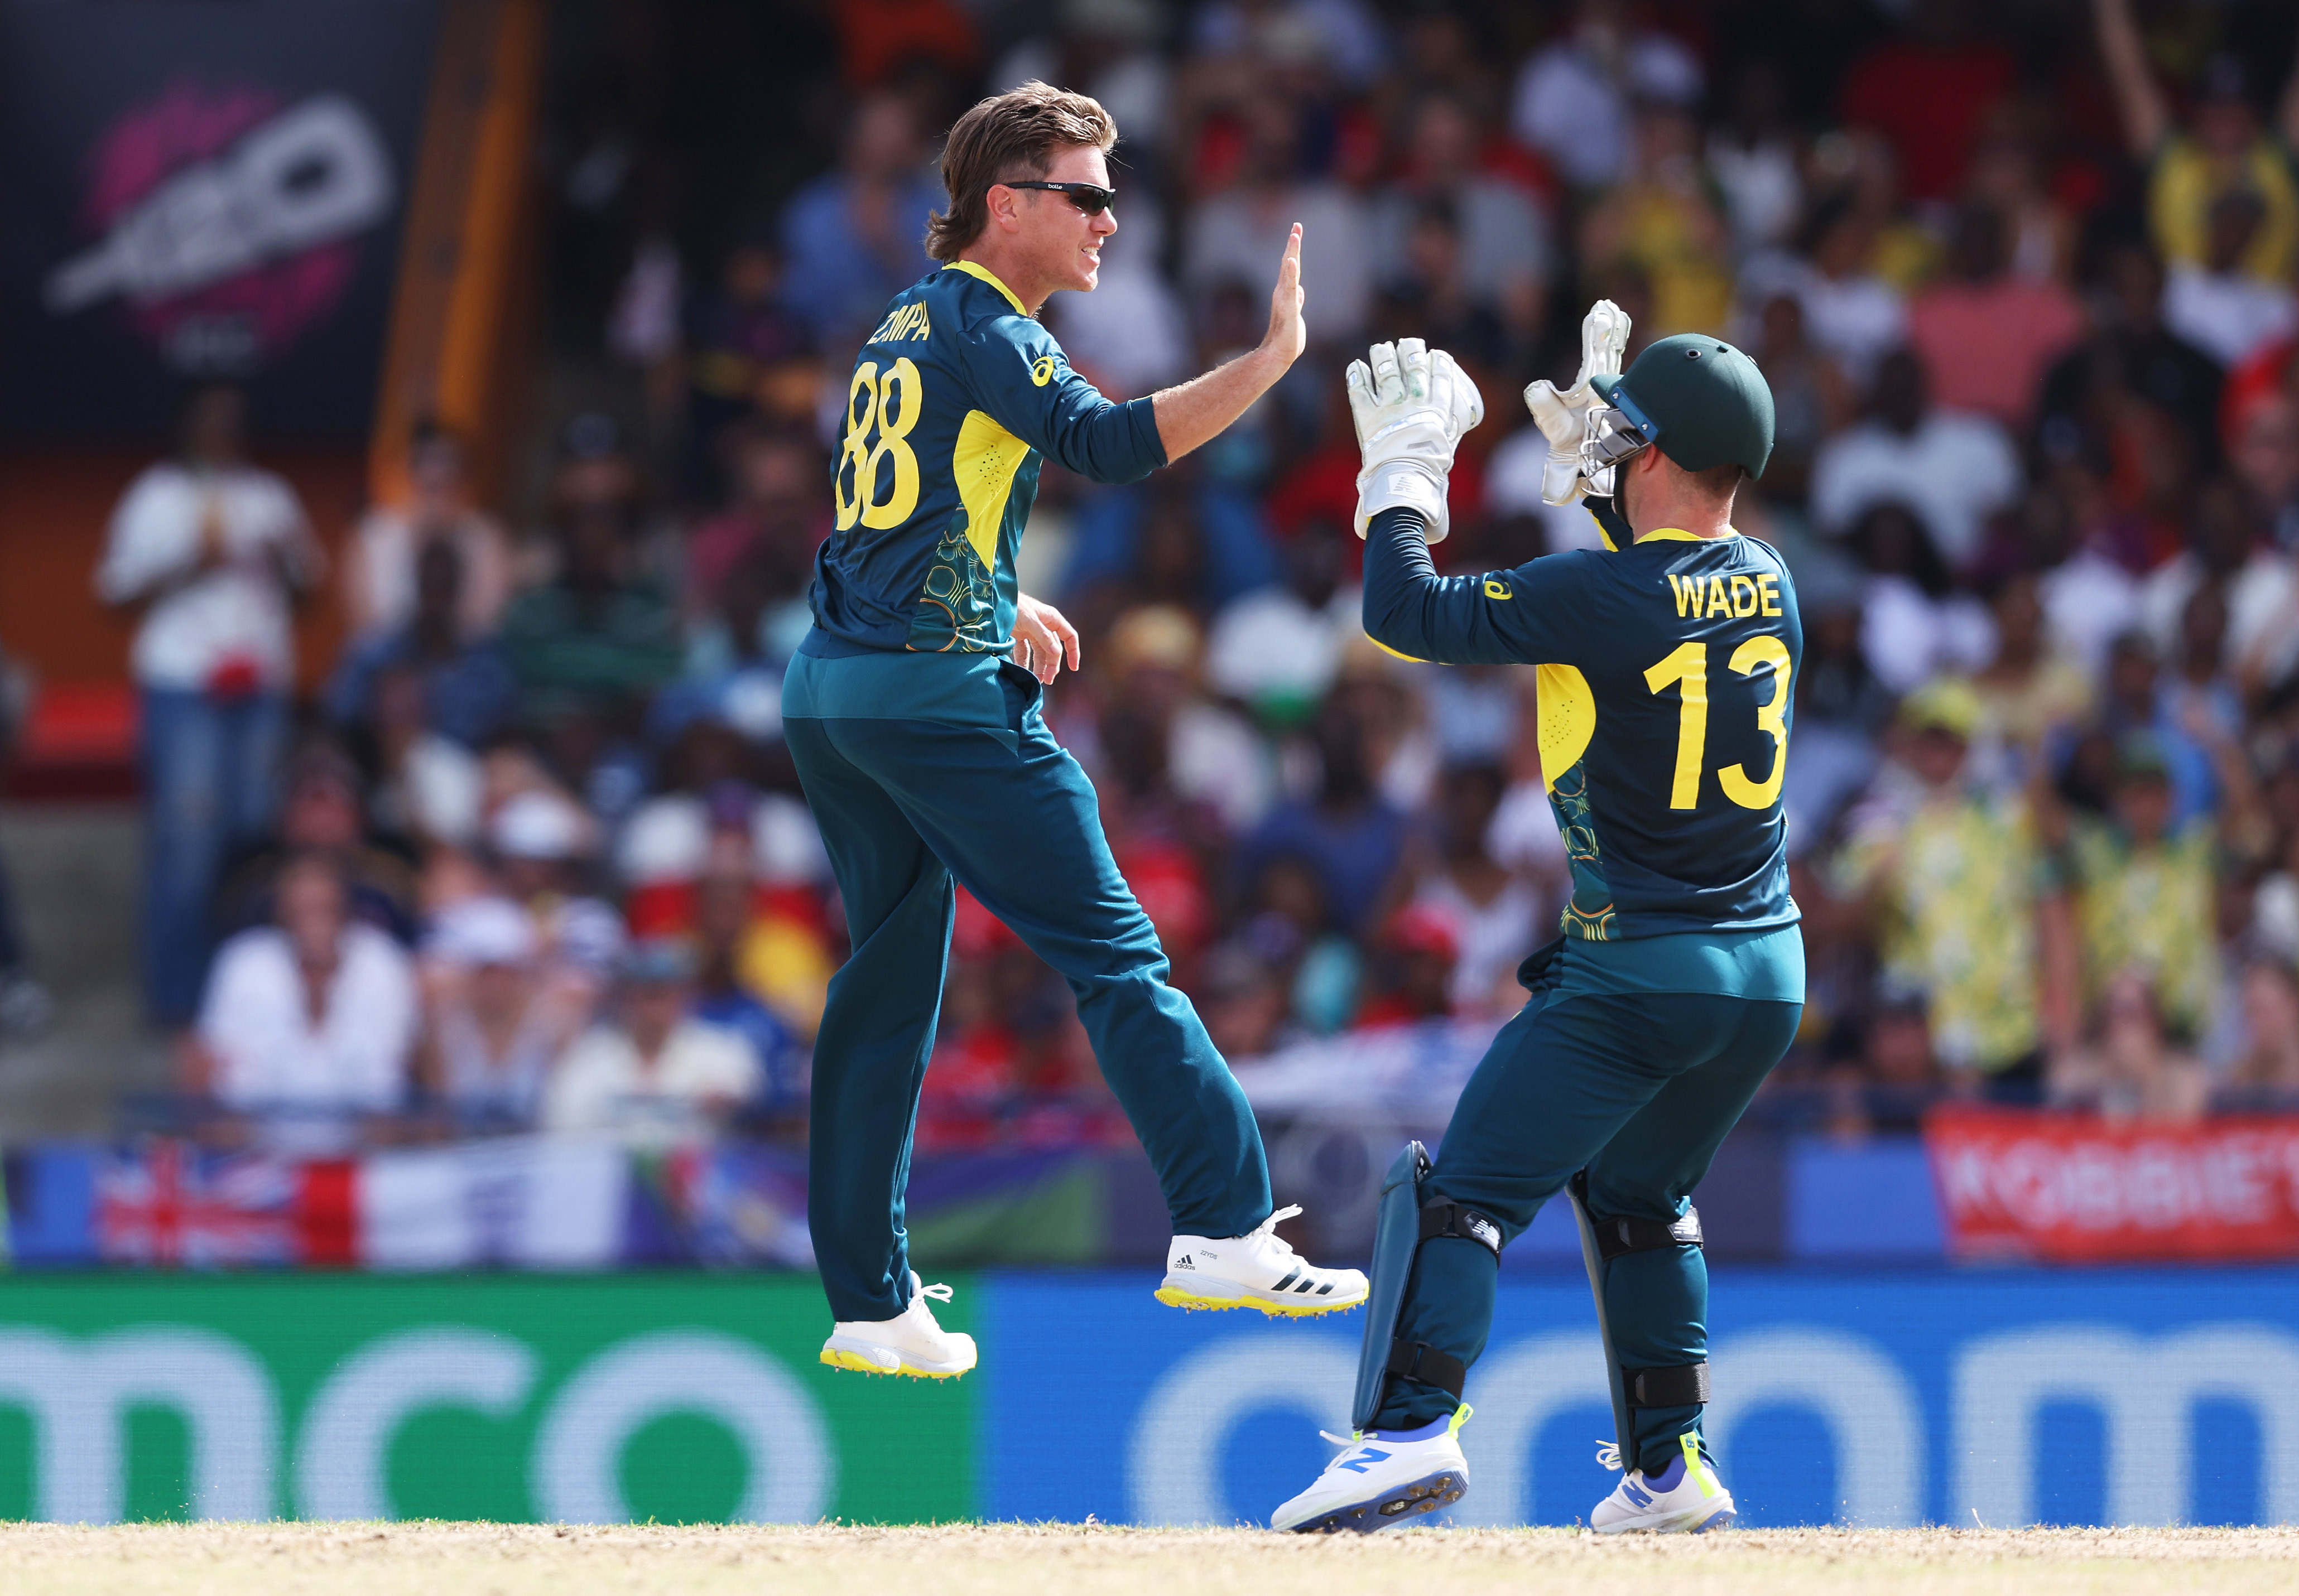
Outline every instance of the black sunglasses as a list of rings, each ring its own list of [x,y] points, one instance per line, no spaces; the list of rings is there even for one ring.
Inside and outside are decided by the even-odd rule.
[[[1083,182],[1058,182],[1030,180],[1005,182],[1000,185],[1012,189],[1055,192],[1066,194],[1081,211],[1088,215],[1099,215],[1109,208],[1116,198],[1116,190]]]

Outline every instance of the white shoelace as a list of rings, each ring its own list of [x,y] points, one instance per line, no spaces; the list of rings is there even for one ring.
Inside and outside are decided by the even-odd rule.
[[[1291,1255],[1294,1251],[1290,1244],[1275,1234],[1274,1227],[1282,1221],[1299,1216],[1304,1211],[1299,1204],[1291,1204],[1275,1211],[1249,1235],[1265,1237]]]
[[[1354,1446],[1359,1438],[1354,1435],[1346,1436],[1339,1435],[1321,1429],[1319,1433],[1322,1438],[1331,1443],[1344,1447]]]
[[[1597,1448],[1596,1460],[1601,1468],[1613,1471],[1620,1471],[1623,1466],[1620,1449],[1617,1443],[1599,1442]]]
[[[921,1286],[917,1294],[936,1302],[950,1303],[954,1296],[954,1289],[945,1282]]]

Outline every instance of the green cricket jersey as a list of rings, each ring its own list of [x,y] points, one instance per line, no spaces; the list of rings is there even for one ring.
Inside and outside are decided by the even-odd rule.
[[[831,656],[873,650],[1003,655],[1010,649],[1017,602],[1016,554],[1045,457],[1097,483],[1133,482],[1166,462],[1150,399],[1116,403],[1071,368],[1058,342],[991,272],[963,260],[938,269],[897,296],[859,352],[850,383],[843,438],[834,463],[834,529],[819,551],[811,597],[816,625],[803,651]]]
[[[1768,545],[1737,533],[1712,541],[1666,530],[1614,551],[1564,552],[1478,577],[1438,578],[1413,511],[1376,517],[1367,542],[1364,624],[1374,640],[1404,656],[1448,663],[1528,663],[1538,669],[1538,734],[1543,776],[1570,857],[1573,891],[1563,918],[1569,947],[1697,934],[1706,940],[1777,932],[1800,918],[1790,894],[1780,792],[1803,636],[1787,566]],[[1683,989],[1738,989],[1747,983],[1725,970]],[[1802,996],[1799,947],[1795,996]]]

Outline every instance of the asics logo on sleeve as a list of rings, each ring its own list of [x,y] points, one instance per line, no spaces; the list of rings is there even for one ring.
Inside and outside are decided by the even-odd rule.
[[[1034,386],[1043,387],[1050,382],[1055,371],[1055,358],[1049,355],[1040,357],[1033,361],[1031,367],[1031,379]]]
[[[1505,582],[1497,577],[1487,577],[1483,583],[1483,593],[1489,598],[1498,600],[1508,600],[1513,599],[1513,592]]]

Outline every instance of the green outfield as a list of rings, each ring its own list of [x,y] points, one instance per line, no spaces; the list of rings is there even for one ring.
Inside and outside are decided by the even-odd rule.
[[[135,1591],[141,1596],[248,1596],[252,1592],[338,1592],[354,1596],[458,1591],[504,1596],[585,1592],[709,1593],[915,1591],[946,1596],[1058,1591],[1068,1596],[1390,1596],[1393,1593],[1671,1591],[1710,1596],[1789,1596],[1851,1591],[1989,1596],[1996,1592],[2271,1592],[2299,1586],[2299,1533],[2289,1530],[1747,1531],[1691,1538],[1599,1541],[1576,1529],[1415,1531],[1374,1538],[1303,1539],[1250,1530],[1141,1530],[1086,1526],[587,1528],[428,1522],[386,1525],[141,1525],[104,1528],[21,1525],[0,1527],[0,1585],[16,1596]]]

